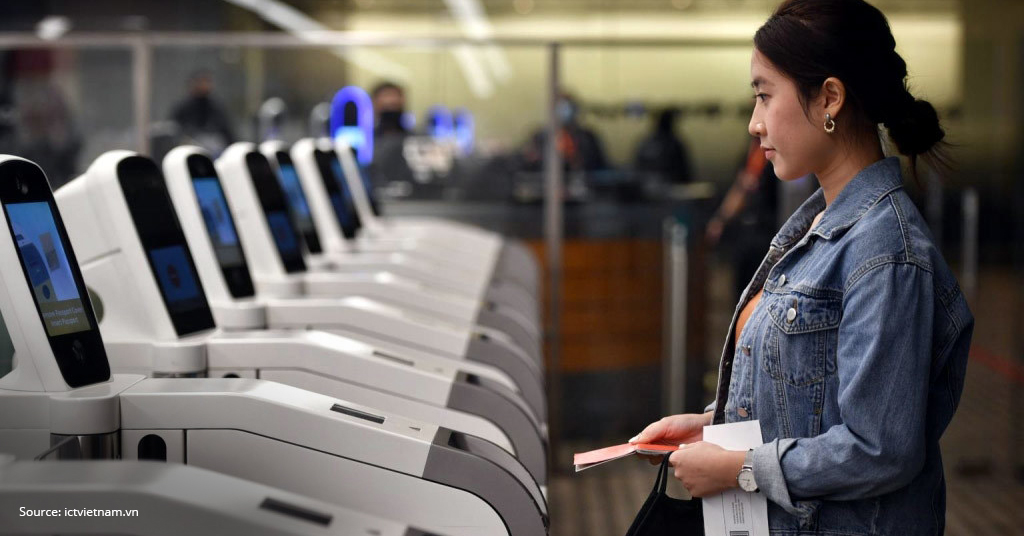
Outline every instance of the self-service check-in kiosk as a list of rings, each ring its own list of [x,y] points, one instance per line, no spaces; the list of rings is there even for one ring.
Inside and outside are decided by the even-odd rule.
[[[0,202],[10,232],[0,234],[0,310],[14,342],[13,370],[0,379],[5,411],[0,426],[5,451],[41,452],[54,443],[88,453],[111,451],[128,460],[149,459],[188,464],[272,486],[381,517],[396,519],[432,532],[459,534],[545,534],[547,510],[539,491],[528,487],[516,476],[522,468],[504,450],[484,440],[342,400],[267,381],[247,379],[147,378],[134,375],[110,375],[103,343],[81,273],[57,207],[40,169],[21,160],[0,162]],[[126,284],[119,290],[141,301],[176,301],[178,313],[199,308],[190,298],[190,268],[191,261],[180,255],[172,235],[176,223],[161,229],[140,251],[126,253],[166,260],[153,270],[170,280],[175,290],[151,297],[146,290]],[[128,190],[136,185],[146,159],[120,161],[118,173],[96,179],[105,186]],[[17,248],[18,234],[24,238],[35,234],[50,284],[33,282],[35,267]],[[7,170],[34,185],[16,196],[8,185]],[[187,331],[201,324],[180,316],[172,326]],[[92,263],[125,263],[125,256],[112,255]],[[108,196],[77,198],[79,203],[103,202]],[[135,228],[105,229],[109,233],[135,233]],[[65,211],[84,208],[76,202],[62,204]]]
[[[428,281],[432,286],[455,292],[466,292],[476,300],[505,305],[528,315],[535,315],[538,308],[536,291],[525,289],[511,280],[495,280],[496,259],[500,258],[501,242],[492,240],[473,240],[473,235],[437,232],[438,238],[426,233],[396,232],[392,233],[370,232],[363,222],[374,222],[371,200],[361,199],[344,179],[346,174],[330,140],[306,138],[295,143],[290,152],[301,180],[327,255],[339,257],[338,265],[359,267],[359,263],[352,263],[354,252],[399,251],[407,253],[406,257],[394,255],[389,259],[399,261],[416,259],[419,263],[409,267],[410,276]],[[450,277],[443,278],[438,267],[453,262],[465,267],[480,266],[479,277],[471,284],[461,276],[454,283]],[[362,186],[361,175],[356,171],[354,179]],[[337,141],[338,146],[347,147],[344,141]],[[316,285],[312,289],[323,290],[322,286]],[[460,270],[444,270],[455,274]]]
[[[306,294],[312,296],[360,295],[415,312],[430,314],[436,318],[455,323],[463,323],[491,328],[507,335],[520,347],[531,349],[531,355],[540,356],[540,331],[537,324],[514,308],[490,301],[482,302],[471,296],[437,289],[421,281],[384,271],[371,271],[347,273],[324,273],[331,263],[325,263],[318,232],[314,224],[307,199],[290,156],[282,142],[272,141],[261,145],[260,150],[274,166],[280,180],[293,221],[301,237],[311,245],[306,259],[308,268],[320,264],[321,271],[311,270],[303,276]]]
[[[404,348],[477,361],[496,367],[512,377],[536,416],[544,422],[546,413],[541,366],[537,361],[502,334],[485,328],[470,329],[465,326],[443,322],[429,315],[420,314],[361,297],[325,299],[268,299],[267,304],[267,323],[274,328],[315,328],[358,337],[388,351],[399,351]],[[275,214],[286,214],[283,195],[268,161],[250,144],[239,143],[230,147],[218,161],[217,167],[258,291],[262,281],[272,282],[300,278],[305,272],[302,254],[291,245],[299,241],[287,218],[273,218]]]
[[[496,275],[520,282],[535,295],[539,292],[539,268],[533,256],[523,244],[513,241],[505,241],[501,237],[478,228],[445,220],[415,218],[382,218],[379,204],[373,195],[365,173],[359,173],[359,184],[354,183],[355,175],[347,176],[358,219],[365,232],[378,237],[397,236],[407,239],[417,237],[429,242],[433,241],[435,247],[451,249],[466,248],[463,252],[469,254],[478,253],[480,248],[487,250],[496,242],[502,250],[494,267]],[[359,86],[348,86],[339,90],[332,99],[330,110],[330,136],[338,145],[339,155],[345,149],[355,149],[359,166],[366,167],[375,159],[371,121],[373,117],[372,98]],[[466,110],[458,110],[453,119],[445,108],[446,120],[437,121],[432,109],[427,121],[427,130],[435,130],[438,123],[443,123],[445,135],[453,136],[461,152],[472,151],[475,126],[472,115]]]
[[[213,289],[223,289],[225,278],[199,277],[161,172],[151,160],[124,150],[102,155],[86,173],[56,193],[59,205],[75,208],[68,211],[72,238],[78,247],[86,280],[106,303],[108,312],[100,326],[107,341],[107,352],[117,371],[159,376],[231,376],[270,379],[482,437],[518,455],[542,483],[545,479],[544,442],[528,406],[507,389],[489,388],[467,382],[468,374],[453,366],[460,363],[451,359],[398,357],[340,335],[306,330],[229,332],[217,332],[205,294],[207,280]],[[180,161],[187,169],[173,184],[191,194],[189,228],[216,228],[216,237],[204,232],[208,244],[217,239],[221,257],[230,261],[219,267],[233,292],[251,291],[243,251],[225,252],[237,238],[211,161],[203,156]],[[208,269],[220,265],[214,261],[218,247],[202,247],[195,250],[202,266]],[[123,292],[130,288],[149,300],[134,299]],[[204,211],[215,218],[208,223],[195,212]],[[174,257],[161,256],[163,251],[173,252]],[[205,204],[195,201],[200,194]],[[116,234],[111,229],[128,230]]]
[[[515,392],[516,385],[508,375],[487,365],[431,355],[411,355],[411,351],[390,352],[350,338],[320,331],[224,332],[211,337],[206,344],[210,375],[222,376],[228,374],[269,379],[355,401],[485,438],[513,452],[541,485],[546,483],[546,458],[544,441],[528,406]],[[260,323],[231,325],[236,330],[265,330],[261,314],[235,314],[235,303],[242,312],[264,307],[256,297],[237,232],[213,163],[201,148],[180,146],[165,157],[164,166],[166,184],[215,317],[228,319],[249,318]],[[155,187],[147,198],[163,194]],[[132,249],[133,244],[121,244],[119,250]]]
[[[511,279],[497,274],[498,281],[492,280],[487,290],[488,296],[495,298],[486,300],[476,319],[477,323],[497,329],[507,334],[524,347],[529,348],[534,356],[540,361],[542,340],[538,296],[538,290],[516,283],[510,283]],[[361,215],[358,221],[374,221],[375,216],[370,206],[371,200],[365,192],[365,183],[362,179],[363,174],[351,150],[346,147],[344,140],[337,140],[335,144],[337,158],[332,162],[335,177],[351,194],[355,208]],[[435,251],[442,250],[447,255],[452,254],[429,242],[418,246],[417,250]],[[491,264],[495,269],[499,266],[493,260]],[[366,229],[365,224],[359,229]]]

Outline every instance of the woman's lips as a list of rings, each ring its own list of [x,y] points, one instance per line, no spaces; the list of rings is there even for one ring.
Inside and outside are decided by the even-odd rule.
[[[775,156],[776,152],[774,149],[770,148],[764,148],[765,154],[766,159],[770,159],[774,156]]]

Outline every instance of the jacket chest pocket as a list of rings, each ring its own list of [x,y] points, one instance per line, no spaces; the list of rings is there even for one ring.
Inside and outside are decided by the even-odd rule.
[[[833,298],[816,298],[793,292],[782,294],[770,294],[766,292],[764,296],[767,300],[767,312],[771,322],[765,341],[766,346],[761,365],[772,378],[796,386],[806,386],[820,382],[837,371],[835,364],[839,323],[841,319],[841,300]]]

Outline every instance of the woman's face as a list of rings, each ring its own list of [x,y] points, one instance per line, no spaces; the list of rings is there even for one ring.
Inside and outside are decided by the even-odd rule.
[[[802,106],[795,83],[778,71],[770,61],[755,48],[751,59],[751,75],[755,96],[755,106],[748,128],[751,135],[760,139],[762,150],[766,150],[766,157],[773,163],[775,175],[783,180],[793,180],[822,169],[832,148],[828,135],[824,131],[824,112],[820,103],[811,101],[807,112]],[[811,121],[820,114],[822,121]]]

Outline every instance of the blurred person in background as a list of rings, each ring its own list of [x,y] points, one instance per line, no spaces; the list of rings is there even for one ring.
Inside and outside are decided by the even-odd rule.
[[[634,170],[643,177],[652,177],[662,182],[677,184],[684,184],[692,181],[692,171],[688,149],[675,131],[675,124],[680,114],[680,109],[672,107],[659,111],[653,132],[637,145],[634,160]]]
[[[181,134],[216,155],[236,140],[231,121],[225,109],[213,96],[213,81],[210,73],[204,70],[195,72],[188,80],[188,95],[172,108],[171,118],[178,126]]]
[[[73,178],[79,172],[77,159],[83,145],[83,140],[65,92],[58,84],[55,76],[59,70],[59,63],[53,50],[20,50],[6,53],[0,60],[0,119],[0,144],[8,148],[4,151],[39,163],[46,172],[53,188],[57,188]]]
[[[406,159],[404,150],[406,138],[411,134],[403,122],[403,117],[406,111],[406,97],[404,88],[396,83],[389,81],[382,81],[373,87],[370,93],[375,117],[374,134],[374,156],[368,171],[373,184],[380,186],[392,183],[403,183],[411,186],[415,183],[413,172]]]
[[[974,319],[957,282],[905,189],[900,158],[885,156],[878,129],[884,125],[897,153],[908,157],[912,177],[917,157],[935,160],[945,134],[932,104],[915,98],[906,87],[907,65],[898,52],[885,15],[862,0],[788,0],[782,4],[755,34],[750,73],[756,100],[749,127],[780,179],[790,181],[813,172],[821,186],[783,225],[739,301],[722,356],[716,399],[703,413],[668,416],[650,425],[630,441],[681,444],[669,458],[675,476],[697,498],[736,488],[767,497],[770,532],[776,535],[820,534],[921,536],[943,534],[945,526],[945,486],[939,442],[961,399]],[[731,451],[703,441],[703,426],[757,420],[764,443],[747,451]]]
[[[707,225],[705,236],[708,245],[713,247],[721,243],[724,247],[733,267],[735,294],[737,300],[756,271],[777,228],[777,215],[779,182],[757,138],[752,138],[744,161],[724,199]]]
[[[374,135],[378,138],[394,135],[403,137],[409,134],[408,130],[402,121],[405,113],[406,101],[404,88],[393,82],[385,81],[377,84],[371,91],[371,96],[375,118]]]
[[[556,104],[555,112],[558,118],[559,128],[556,136],[556,146],[566,171],[589,172],[607,169],[609,167],[601,140],[594,131],[579,122],[579,105],[575,98],[566,93],[562,93]],[[524,167],[531,171],[539,171],[543,168],[544,153],[548,136],[546,128],[540,128],[533,134],[523,149],[522,156]]]

